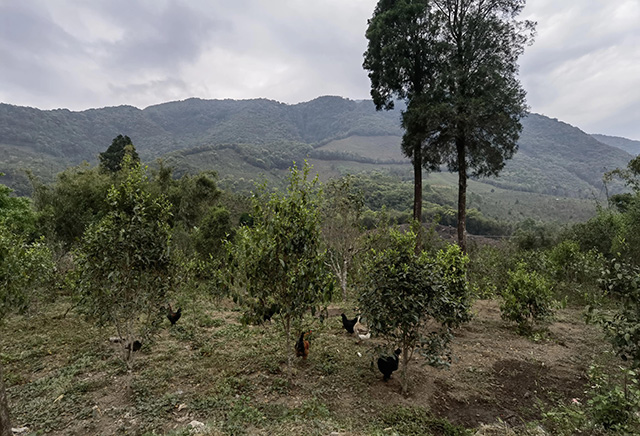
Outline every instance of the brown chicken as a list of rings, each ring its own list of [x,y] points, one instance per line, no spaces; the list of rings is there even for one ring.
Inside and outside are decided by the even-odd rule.
[[[295,345],[296,356],[301,357],[305,360],[307,359],[309,352],[309,342],[307,337],[311,332],[311,330],[307,332],[302,332],[298,340]]]

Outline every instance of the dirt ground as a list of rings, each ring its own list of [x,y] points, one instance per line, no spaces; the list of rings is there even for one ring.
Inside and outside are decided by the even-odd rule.
[[[598,327],[585,325],[579,309],[565,309],[558,312],[556,321],[550,324],[548,333],[537,341],[517,335],[513,326],[500,319],[499,301],[481,300],[474,305],[474,319],[457,332],[453,345],[454,362],[449,369],[437,369],[416,365],[411,368],[412,378],[410,398],[400,400],[396,395],[395,401],[409,405],[421,405],[429,408],[437,415],[470,428],[475,428],[482,424],[494,423],[499,419],[511,425],[516,425],[540,418],[541,405],[549,405],[559,401],[569,402],[574,398],[580,400],[586,381],[586,370],[593,359],[608,348]],[[399,381],[396,377],[390,384],[396,384],[399,390]]]
[[[8,394],[19,424],[35,429],[50,428],[44,433],[55,435],[180,433],[192,419],[220,426],[207,434],[316,434],[367,435],[375,419],[377,428],[386,428],[382,416],[395,406],[417,408],[471,429],[500,420],[513,427],[539,418],[545,407],[582,398],[588,366],[608,348],[599,328],[585,324],[578,308],[559,309],[547,332],[536,336],[536,340],[517,335],[514,326],[500,319],[499,301],[479,300],[473,305],[474,319],[457,331],[453,343],[453,363],[449,369],[434,369],[418,358],[410,365],[410,392],[406,398],[401,392],[399,371],[386,383],[371,361],[370,350],[375,340],[359,343],[342,329],[340,313],[353,314],[353,310],[336,305],[329,308],[329,320],[314,325],[309,359],[295,361],[289,378],[277,324],[244,327],[237,322],[240,314],[232,304],[203,309],[196,320],[197,307],[187,308],[176,327],[167,327],[137,358],[134,390],[126,389],[128,376],[115,357],[117,350],[105,340],[98,345],[88,337],[106,336],[97,330],[89,334],[79,317],[54,321],[59,333],[53,338],[44,324],[25,319],[0,328],[0,333],[23,332],[25,336],[14,336],[3,344],[3,358],[10,377]],[[233,418],[242,431],[228,427]]]

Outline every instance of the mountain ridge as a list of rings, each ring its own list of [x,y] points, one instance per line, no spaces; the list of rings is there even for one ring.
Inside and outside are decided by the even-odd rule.
[[[187,156],[200,156],[207,165],[215,165],[215,159],[203,154],[215,152],[225,156],[226,167],[212,168],[223,174],[238,165],[238,159],[247,165],[245,174],[284,170],[294,161],[309,158],[324,162],[358,162],[371,166],[410,163],[399,151],[402,132],[400,125],[400,108],[393,111],[376,111],[372,100],[351,100],[336,96],[322,96],[307,102],[288,104],[266,99],[232,100],[211,100],[196,98],[157,104],[141,109],[128,105],[73,111],[66,109],[43,110],[0,103],[0,151],[7,156],[5,163],[8,177],[2,180],[22,194],[28,192],[28,182],[20,170],[36,164],[34,173],[46,181],[51,180],[55,172],[84,161],[96,163],[98,154],[106,149],[116,135],[123,134],[131,137],[142,159],[147,162],[162,157],[177,165],[178,173],[202,169],[196,158],[180,169]],[[532,113],[522,121],[523,131],[519,141],[519,150],[498,178],[485,180],[497,187],[569,197],[588,198],[601,190],[601,179],[603,171],[626,165],[632,156],[619,148],[603,142],[576,127],[542,115]]]

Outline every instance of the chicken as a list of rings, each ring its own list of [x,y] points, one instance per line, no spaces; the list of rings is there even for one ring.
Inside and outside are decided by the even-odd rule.
[[[309,352],[309,342],[307,337],[311,332],[311,330],[307,332],[302,332],[298,340],[295,345],[296,356],[301,357],[305,360],[307,359]]]
[[[358,319],[358,317],[353,318],[355,319],[349,320],[344,313],[343,313],[341,314],[343,327],[348,333],[353,334],[354,332],[354,326],[356,323]]]
[[[171,323],[172,326],[180,319],[181,315],[181,308],[179,308],[175,313],[172,309],[171,305],[169,303],[167,317]]]
[[[142,346],[142,343],[138,340],[134,340],[133,343],[127,343],[126,347],[125,348],[130,351],[136,352],[140,350]]]
[[[353,328],[354,332],[359,339],[360,341],[368,339],[371,337],[371,334],[368,327],[367,327],[361,323],[360,322],[360,316],[358,316],[355,324]]]
[[[389,380],[392,373],[398,369],[399,361],[399,356],[401,352],[401,348],[397,348],[392,356],[383,355],[378,358],[377,363],[378,368],[383,375],[383,379],[385,382]]]
[[[262,314],[262,322],[266,322],[268,321],[270,322],[272,317],[278,312],[278,307],[275,303],[270,306],[265,308]]]

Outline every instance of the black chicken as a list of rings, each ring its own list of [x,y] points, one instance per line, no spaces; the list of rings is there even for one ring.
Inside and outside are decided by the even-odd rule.
[[[401,352],[400,347],[394,351],[394,355],[390,356],[382,356],[377,360],[377,364],[378,368],[383,375],[383,379],[385,382],[389,380],[392,373],[398,369],[399,361],[399,356]]]
[[[140,350],[142,346],[142,343],[138,340],[134,340],[133,343],[127,343],[127,344],[125,348],[129,351],[131,351],[136,352]]]
[[[353,320],[349,320],[343,312],[342,314],[341,314],[343,327],[348,333],[353,334],[354,332],[354,326],[358,320],[358,319],[357,315]]]
[[[272,304],[271,306],[265,308],[262,314],[262,322],[266,322],[268,321],[270,322],[272,317],[275,315],[278,310],[278,306],[276,304]]]
[[[169,303],[167,317],[171,323],[172,327],[180,318],[181,316],[181,308],[179,308],[175,313],[172,309],[171,305]]]

